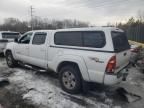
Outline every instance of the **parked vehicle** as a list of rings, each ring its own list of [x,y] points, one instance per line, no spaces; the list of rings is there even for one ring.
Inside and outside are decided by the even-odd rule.
[[[131,50],[130,63],[134,66],[136,62],[139,58],[140,58],[141,54],[142,47],[140,45],[132,44],[131,43],[130,52]]]
[[[144,73],[144,57],[142,58],[137,60],[135,64],[136,68],[140,70]]]
[[[124,32],[118,28],[106,27],[95,27],[91,28],[82,28],[54,30],[43,30],[31,31],[26,33],[19,39],[14,42],[7,45],[5,52],[7,63],[9,67],[15,67],[19,61],[32,65],[37,66],[41,68],[53,70],[59,74],[59,79],[63,90],[69,93],[79,93],[82,88],[84,82],[94,82],[106,85],[113,85],[118,83],[125,79],[127,75],[127,67],[129,63],[130,53],[130,46],[128,42],[127,38]]]
[[[131,52],[135,53],[139,53],[142,47],[142,46],[134,44],[129,45],[131,46],[130,49]]]
[[[5,48],[7,43],[10,42],[14,41],[15,38],[19,38],[20,37],[20,33],[16,32],[4,31],[0,31],[0,53],[3,53],[3,51]]]
[[[143,48],[139,46],[140,47],[136,47],[138,48],[138,52],[133,52],[130,59],[132,64],[134,65],[132,66],[136,66],[135,67],[143,72],[144,72],[144,49]]]

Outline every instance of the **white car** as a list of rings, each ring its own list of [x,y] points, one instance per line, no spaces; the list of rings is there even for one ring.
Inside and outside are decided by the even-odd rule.
[[[20,33],[16,32],[4,31],[0,31],[0,53],[4,53],[3,52],[5,48],[7,43],[10,42],[14,41],[15,38],[19,38],[20,37]]]
[[[49,69],[59,74],[59,79],[63,90],[69,93],[79,93],[82,88],[84,82],[94,82],[106,85],[113,85],[118,83],[125,79],[127,75],[127,67],[129,63],[130,53],[130,46],[128,42],[127,38],[124,32],[118,28],[104,27],[92,27],[88,28],[75,28],[71,29],[51,30],[41,30],[31,31],[24,34],[20,39],[8,44],[5,52],[7,63],[9,67],[15,67],[19,61],[23,62],[30,65],[37,66],[44,69],[49,70]]]

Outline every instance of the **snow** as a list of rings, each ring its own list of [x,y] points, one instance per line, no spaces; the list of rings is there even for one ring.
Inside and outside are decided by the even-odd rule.
[[[10,82],[19,87],[20,89],[18,90],[23,91],[24,91],[23,95],[23,99],[27,100],[38,106],[40,106],[40,108],[44,107],[57,108],[85,108],[85,106],[77,103],[78,102],[71,101],[70,97],[68,95],[71,95],[69,94],[65,93],[60,87],[58,81],[58,79],[54,79],[49,77],[39,76],[35,74],[36,73],[32,71],[28,71],[20,69],[15,69],[15,73],[9,77]],[[74,97],[80,99],[93,106],[93,108],[110,108],[111,105],[108,105],[112,103],[111,100],[107,100],[107,102],[105,102],[109,104],[105,104],[98,102],[97,102],[94,100],[92,100],[81,95],[72,95]],[[114,107],[117,108],[117,107],[118,106]],[[54,81],[55,83],[52,82]],[[63,95],[64,94],[65,94],[67,95]]]
[[[7,81],[8,81],[8,79],[3,77],[0,77],[0,82]]]
[[[7,77],[10,82],[11,88],[15,88],[16,92],[20,92],[22,96],[22,97],[26,102],[34,105],[38,108],[122,108],[123,106],[126,108],[137,108],[135,107],[143,108],[144,104],[143,102],[144,100],[144,93],[143,95],[144,89],[144,75],[135,68],[131,68],[130,70],[130,74],[127,81],[117,86],[119,86],[123,87],[132,93],[135,93],[142,97],[142,100],[139,101],[134,103],[126,104],[121,104],[121,101],[117,103],[115,99],[109,97],[104,93],[106,92],[98,92],[92,91],[95,92],[90,94],[89,92],[88,96],[82,94],[72,95],[65,92],[61,89],[58,79],[56,76],[50,73],[41,72],[37,72],[33,70],[22,68],[23,67],[11,69],[7,67],[5,60],[0,58],[0,77],[3,75]],[[102,101],[100,100],[98,99],[102,99]]]
[[[5,62],[1,61],[4,60],[0,58],[0,68],[4,67],[5,66]]]

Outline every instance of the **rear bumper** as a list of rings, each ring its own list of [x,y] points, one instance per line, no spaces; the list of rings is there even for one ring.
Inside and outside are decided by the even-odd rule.
[[[103,85],[114,85],[120,83],[121,81],[125,81],[128,75],[128,72],[129,70],[127,65],[126,67],[121,70],[121,71],[116,74],[112,75],[108,74],[105,74],[103,83],[105,84]]]

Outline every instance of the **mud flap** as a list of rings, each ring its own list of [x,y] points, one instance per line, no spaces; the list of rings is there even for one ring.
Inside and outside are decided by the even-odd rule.
[[[127,90],[121,87],[122,88],[118,88],[116,91],[119,95],[123,96],[127,101],[128,102],[130,103],[135,102],[141,99],[141,96],[139,96],[133,93],[128,92]]]

